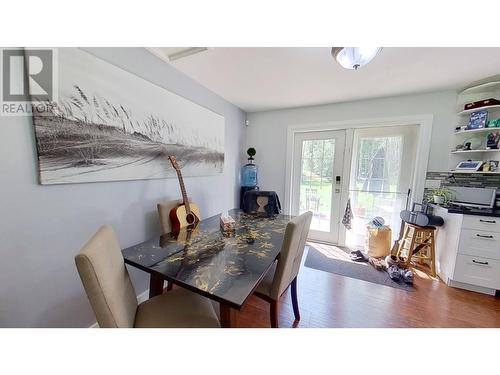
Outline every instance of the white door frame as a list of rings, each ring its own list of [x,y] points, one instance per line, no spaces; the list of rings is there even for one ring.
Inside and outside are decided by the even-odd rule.
[[[341,199],[341,208],[346,205],[349,194],[349,179],[348,175],[351,169],[352,151],[354,134],[354,129],[394,126],[400,126],[419,125],[419,133],[415,169],[415,173],[413,177],[412,186],[411,201],[421,201],[423,196],[428,163],[433,122],[433,115],[427,114],[420,115],[403,116],[384,118],[374,118],[336,121],[287,126],[287,131],[285,189],[285,196],[283,208],[286,214],[290,214],[291,208],[292,175],[293,165],[293,151],[295,140],[295,134],[304,132],[336,130],[346,130],[346,139],[344,161],[343,179],[341,186],[342,190]],[[345,230],[344,226],[340,225],[339,230],[339,245],[345,245]]]

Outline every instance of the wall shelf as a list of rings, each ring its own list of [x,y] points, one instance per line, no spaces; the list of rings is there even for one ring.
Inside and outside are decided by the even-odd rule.
[[[492,105],[488,106],[485,106],[471,109],[463,110],[459,112],[458,111],[458,115],[463,115],[470,114],[470,113],[482,110],[499,109],[500,109],[500,105]]]
[[[495,152],[499,152],[500,150],[500,149],[478,149],[476,150],[463,150],[451,151],[452,154],[457,154],[472,153],[476,153]]]
[[[493,127],[491,128],[484,128],[467,130],[459,131],[453,133],[454,135],[467,134],[478,133],[492,131],[500,131],[500,127]]]
[[[489,172],[481,171],[471,171],[455,170],[451,170],[447,172],[449,173],[456,174],[486,174],[495,175],[500,174],[500,171],[487,171]]]
[[[496,80],[494,81],[488,82],[476,85],[466,88],[459,93],[459,95],[465,95],[478,93],[482,93],[486,91],[491,91],[498,87],[500,88],[500,80]]]

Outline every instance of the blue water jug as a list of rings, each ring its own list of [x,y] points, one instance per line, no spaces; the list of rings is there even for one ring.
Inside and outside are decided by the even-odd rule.
[[[241,186],[246,187],[256,187],[258,184],[258,169],[257,165],[254,164],[254,162],[253,158],[249,158],[247,164],[246,164],[242,167],[241,176]]]

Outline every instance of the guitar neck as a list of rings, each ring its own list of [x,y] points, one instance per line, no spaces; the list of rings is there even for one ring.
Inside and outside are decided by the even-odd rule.
[[[180,170],[176,170],[177,174],[181,191],[182,195],[183,203],[185,205],[187,214],[190,214],[191,212],[190,206],[186,191],[182,175]]]

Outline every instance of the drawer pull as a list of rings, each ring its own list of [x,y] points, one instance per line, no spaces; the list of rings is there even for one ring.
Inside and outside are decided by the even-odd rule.
[[[471,261],[474,263],[483,265],[487,265],[489,264],[488,262],[484,262],[473,260]]]
[[[477,237],[484,238],[492,239],[495,237],[492,235],[484,235],[476,234]]]
[[[479,219],[480,222],[487,223],[495,224],[497,222],[494,220],[487,220]]]

